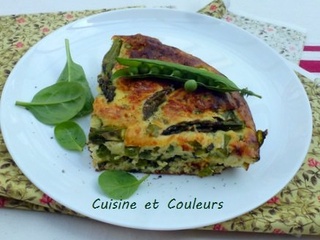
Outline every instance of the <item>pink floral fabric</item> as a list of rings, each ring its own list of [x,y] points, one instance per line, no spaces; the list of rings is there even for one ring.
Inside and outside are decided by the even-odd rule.
[[[228,22],[234,24],[238,26],[256,36],[264,41],[271,47],[288,60],[298,64],[301,58],[306,37],[305,33],[301,32],[297,30],[266,22],[259,21],[242,16],[236,15],[232,13],[228,12],[221,18]]]

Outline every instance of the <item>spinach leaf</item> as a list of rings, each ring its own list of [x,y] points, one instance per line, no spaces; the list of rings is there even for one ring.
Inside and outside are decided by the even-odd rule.
[[[81,84],[85,88],[85,92],[86,100],[83,109],[77,114],[77,118],[78,117],[84,116],[92,112],[93,108],[92,104],[94,99],[91,92],[85,73],[81,65],[78,64],[74,62],[71,56],[69,41],[70,40],[66,39],[65,42],[67,61],[64,68],[61,73],[58,79],[58,82],[77,82]]]
[[[86,143],[86,136],[84,132],[80,126],[75,122],[71,121],[67,121],[59,124],[55,126],[54,130],[54,134],[57,141],[62,147],[68,150],[82,151]]]
[[[39,91],[33,98],[31,102],[16,101],[16,105],[24,107],[29,110],[35,117],[37,119],[44,124],[53,125],[69,120],[75,117],[83,107],[85,103],[85,90],[82,85],[76,82],[59,82],[54,84]]]
[[[129,173],[121,170],[107,170],[105,171],[99,175],[98,182],[100,187],[105,194],[111,198],[116,199],[126,199],[133,195],[134,193],[142,182],[150,176],[148,175],[144,175],[139,181],[136,177]]]

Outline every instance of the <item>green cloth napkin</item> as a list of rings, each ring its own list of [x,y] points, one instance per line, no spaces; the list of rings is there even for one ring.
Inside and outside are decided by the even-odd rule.
[[[307,156],[299,171],[289,184],[279,193],[260,207],[248,213],[236,218],[222,223],[204,227],[200,230],[228,231],[259,232],[280,234],[309,235],[320,235],[320,130],[320,115],[319,92],[315,84],[302,75],[298,75],[302,82],[309,97],[313,112],[314,128],[312,142]],[[90,15],[111,10],[113,9],[101,9],[92,11],[64,12],[40,14],[16,15],[0,17],[0,91],[1,91],[11,71],[17,62],[31,46],[58,28],[78,19]],[[74,215],[80,215],[58,203],[45,193],[41,191],[28,180],[16,165],[5,145],[0,132],[0,208],[10,208],[52,212]],[[297,62],[302,48],[305,36],[297,31],[270,24],[249,19],[229,13],[221,0],[216,0],[204,7],[199,12],[234,23],[259,36],[276,49],[288,59]],[[280,42],[275,32],[281,32]]]

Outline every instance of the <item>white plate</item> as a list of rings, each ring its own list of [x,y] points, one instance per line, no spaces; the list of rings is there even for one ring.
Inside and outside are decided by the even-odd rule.
[[[4,87],[1,104],[1,121],[3,134],[9,151],[20,168],[29,179],[44,192],[67,207],[94,219],[117,225],[142,229],[165,230],[194,228],[221,222],[243,214],[261,205],[281,190],[297,172],[305,156],[310,143],[312,124],[309,103],[300,81],[279,56],[262,42],[245,32],[225,22],[203,15],[172,10],[136,9],[109,12],[88,17],[63,27],[41,40],[24,55],[13,70]],[[164,176],[152,175],[140,187],[136,194],[128,200],[132,205],[136,204],[134,209],[101,209],[100,204],[117,202],[104,196],[99,189],[97,183],[98,175],[91,166],[91,161],[88,151],[81,153],[68,152],[58,146],[53,138],[53,128],[40,123],[27,111],[14,105],[16,100],[29,101],[38,90],[55,82],[65,63],[64,38],[70,39],[73,59],[84,67],[93,92],[97,85],[96,77],[100,71],[102,58],[111,45],[111,36],[115,34],[135,34],[140,33],[158,38],[164,43],[178,47],[199,57],[217,68],[236,82],[240,87],[246,87],[262,95],[262,100],[251,96],[247,99],[258,129],[269,129],[269,134],[261,151],[261,160],[246,171],[239,169],[228,170],[220,175],[204,178],[188,176]],[[89,117],[79,122],[87,132],[89,128]],[[192,209],[185,209],[184,202],[191,203]],[[214,206],[210,209],[202,209],[209,203]]]

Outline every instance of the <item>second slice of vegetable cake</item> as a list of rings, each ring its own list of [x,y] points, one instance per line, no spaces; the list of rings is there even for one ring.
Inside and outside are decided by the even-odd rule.
[[[114,169],[135,172],[166,174],[186,174],[202,176],[213,175],[231,167],[241,167],[248,169],[249,165],[259,160],[260,156],[260,148],[265,137],[266,133],[256,129],[250,110],[243,96],[238,91],[226,92],[213,91],[199,86],[194,92],[186,91],[183,84],[165,78],[149,77],[134,79],[127,77],[112,78],[114,72],[125,67],[118,63],[116,58],[138,58],[159,60],[204,69],[208,71],[220,74],[218,70],[207,64],[200,59],[174,47],[162,44],[159,40],[148,36],[138,34],[129,36],[114,36],[112,46],[103,59],[102,70],[98,80],[99,86],[99,93],[94,102],[89,137],[89,147],[95,169],[99,171],[107,169]],[[151,67],[148,71],[160,71]],[[170,69],[162,69],[161,71],[170,71]]]

